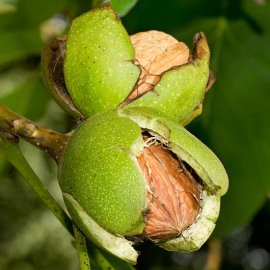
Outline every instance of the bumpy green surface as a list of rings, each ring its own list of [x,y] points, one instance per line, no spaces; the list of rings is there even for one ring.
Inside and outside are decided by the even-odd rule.
[[[194,64],[193,63],[179,67],[179,68],[165,73],[162,77],[161,81],[155,86],[155,92],[151,91],[147,93],[129,105],[131,107],[148,107],[160,110],[163,113],[175,121],[179,123],[187,122],[187,118],[191,117],[192,113],[199,105],[203,101],[206,86],[208,81],[209,73],[209,68],[207,59],[204,59]]]
[[[60,166],[59,175],[61,188],[64,193],[71,194],[74,198],[91,217],[96,222],[104,228],[113,233],[121,235],[129,235],[141,233],[144,227],[143,218],[143,211],[146,206],[146,188],[142,174],[134,158],[142,151],[143,145],[140,129],[136,123],[126,118],[119,117],[115,112],[108,112],[103,114],[94,116],[86,121],[77,129],[69,142],[62,162]]]
[[[163,74],[159,83],[154,88],[155,91],[150,91],[129,105],[129,107],[149,107],[158,110],[173,120],[183,125],[188,123],[201,112],[201,106],[204,98],[205,92],[209,77],[209,63],[210,53],[206,38],[203,33],[197,33],[194,37],[194,53],[193,60],[186,64],[172,69]]]
[[[150,109],[140,107],[142,108],[130,108],[120,111],[120,115],[128,117],[137,123],[142,128],[150,129],[160,135],[165,141],[169,143],[168,145],[172,151],[193,168],[203,181],[206,190],[209,190],[210,193],[219,196],[223,195],[228,190],[228,176],[221,162],[211,150],[183,127],[173,121],[169,120],[161,114]]]
[[[84,116],[88,117],[100,112],[106,111],[115,108],[126,98],[131,91],[139,76],[140,72],[139,68],[133,64],[134,54],[134,49],[127,33],[117,16],[109,6],[106,5],[102,7],[84,14],[74,20],[71,27],[66,45],[66,56],[64,66],[64,70],[65,82],[69,93],[74,103]]]

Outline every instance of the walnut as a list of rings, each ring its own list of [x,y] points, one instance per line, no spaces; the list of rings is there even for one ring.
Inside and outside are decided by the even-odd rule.
[[[188,62],[190,55],[189,49],[186,44],[177,40],[173,37],[165,33],[158,31],[151,30],[153,31],[141,32],[130,36],[131,42],[135,49],[135,64],[141,68],[141,73],[138,81],[137,82],[127,100],[132,100],[144,94],[149,91],[153,90],[155,85],[159,82],[163,73],[173,68],[184,64]]]

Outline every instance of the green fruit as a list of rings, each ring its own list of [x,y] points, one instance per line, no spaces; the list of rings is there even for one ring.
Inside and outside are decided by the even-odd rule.
[[[112,9],[110,5],[105,5],[100,8],[91,11],[82,15],[74,20],[71,27],[66,44],[66,51],[64,65],[64,76],[67,89],[70,96],[75,105],[85,118],[87,118],[98,113],[127,106],[130,107],[150,107],[163,113],[169,118],[182,124],[186,124],[201,112],[201,105],[203,100],[209,77],[209,60],[210,54],[206,39],[203,33],[199,33],[194,36],[194,54],[186,64],[181,64],[177,66],[172,66],[160,74],[149,74],[160,78],[158,82],[154,85],[152,89],[132,100],[129,99],[130,94],[134,92],[140,82],[139,77],[143,73],[145,68],[136,62],[135,55],[135,49],[125,29],[117,16]],[[149,40],[152,34],[149,31]],[[163,56],[171,58],[168,54]],[[168,58],[162,60],[166,62]]]
[[[69,93],[76,106],[86,118],[100,112],[106,111],[117,107],[128,95],[131,91],[139,76],[140,72],[139,68],[133,64],[134,54],[134,49],[131,44],[128,34],[118,18],[109,5],[104,5],[103,7],[91,11],[80,16],[73,21],[68,37],[66,47],[66,54],[64,66],[64,72],[65,82]]]
[[[142,210],[146,207],[145,198],[146,191],[143,177],[131,156],[139,155],[143,148],[143,143],[139,126],[134,122],[128,119],[120,117],[115,113],[107,113],[97,115],[89,119],[76,130],[66,150],[64,159],[61,165],[60,174],[60,179],[62,186],[64,192],[72,194],[77,201],[79,202],[86,212],[90,213],[92,218],[112,233],[124,235],[140,233],[143,229]],[[129,198],[130,203],[123,203],[123,197]],[[131,190],[136,192],[130,193]]]
[[[123,236],[141,236],[145,234],[149,211],[147,196],[149,196],[149,188],[144,174],[137,160],[142,154],[146,145],[144,138],[146,133],[168,149],[179,160],[194,170],[199,181],[197,184],[201,193],[199,200],[200,209],[193,223],[185,227],[181,233],[169,238],[163,237],[157,238],[155,242],[165,249],[184,252],[189,252],[198,249],[207,239],[214,228],[219,212],[220,197],[225,193],[228,187],[228,178],[222,165],[215,155],[202,143],[181,126],[148,108],[131,108],[115,111],[111,111],[97,115],[85,121],[73,134],[64,153],[59,169],[59,178],[61,187],[67,207],[75,223],[91,240],[111,253],[131,263],[136,263],[137,253],[132,247],[132,242],[126,240]]]
[[[205,91],[209,77],[209,57],[210,55],[208,45],[205,37],[203,33],[199,33],[194,36],[194,42],[195,48],[193,60],[187,64],[176,67],[166,72],[161,76],[161,80],[155,87],[155,92],[151,91],[148,92],[128,105],[130,107],[149,107],[159,111],[168,116],[173,120],[179,123],[183,124],[183,123],[187,124],[194,118],[193,114],[201,104],[204,98]]]

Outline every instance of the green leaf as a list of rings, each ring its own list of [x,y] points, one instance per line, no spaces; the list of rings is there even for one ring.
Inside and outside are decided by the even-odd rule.
[[[135,6],[138,1],[139,0],[111,0],[112,5],[113,9],[117,12],[119,16],[123,17],[123,16],[127,15],[128,12]]]
[[[107,1],[101,0],[92,0],[92,8],[96,8],[100,5],[106,2]]]
[[[197,131],[199,137],[202,133],[210,146],[219,156],[227,169],[230,179],[230,186],[228,194],[222,199],[220,216],[214,236],[219,237],[224,237],[241,225],[247,224],[261,207],[270,191],[270,185],[267,168],[270,161],[269,147],[270,129],[268,124],[270,112],[269,104],[270,94],[268,90],[269,81],[268,77],[270,56],[266,52],[268,46],[270,29],[266,22],[259,18],[266,18],[270,10],[269,5],[263,8],[249,2],[242,10],[238,10],[236,20],[224,15],[212,20],[202,19],[200,25],[209,37],[212,43],[212,66],[216,72],[217,82],[215,86],[206,97],[205,109],[201,121],[197,123]]]
[[[268,117],[270,113],[269,101],[270,99],[268,75],[269,71],[270,55],[266,53],[270,39],[270,28],[267,20],[263,21],[262,18],[267,18],[270,11],[270,6],[260,7],[255,2],[247,1],[245,6],[236,13],[239,17],[235,20],[226,17],[218,19],[216,23],[216,41],[213,45],[214,52],[213,59],[213,65],[216,70],[217,78],[217,84],[207,98],[206,109],[202,119],[202,124],[211,145],[224,162],[230,177],[230,186],[228,194],[224,198],[221,205],[221,213],[216,232],[216,236],[222,237],[238,227],[249,222],[262,205],[270,189],[270,183],[268,177],[268,165],[270,161],[269,147],[270,143],[270,129]]]

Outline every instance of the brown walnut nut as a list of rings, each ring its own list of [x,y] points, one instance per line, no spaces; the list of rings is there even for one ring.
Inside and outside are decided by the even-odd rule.
[[[147,210],[145,216],[145,224],[144,235],[154,241],[158,241],[175,237],[181,234],[182,231],[194,223],[200,211],[200,200],[201,192],[199,184],[188,170],[184,164],[161,143],[156,141],[151,141],[148,137],[148,142],[144,148],[143,154],[137,158],[139,164],[146,180],[147,192]]]
[[[163,73],[173,68],[184,64],[188,62],[190,56],[189,49],[184,42],[180,42],[170,35],[163,32],[152,30],[153,31],[141,32],[130,36],[131,42],[135,50],[135,59],[134,63],[140,67],[141,71],[140,76],[131,93],[125,102],[129,102],[141,96],[147,92],[153,90],[154,86],[159,82]]]

